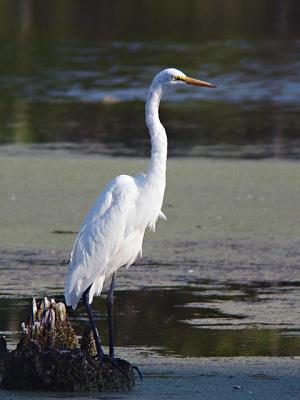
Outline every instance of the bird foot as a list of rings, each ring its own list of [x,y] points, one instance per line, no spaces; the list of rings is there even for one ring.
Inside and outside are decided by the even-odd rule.
[[[115,358],[110,356],[108,356],[108,359],[111,364],[116,368],[117,368],[122,375],[126,378],[128,385],[129,390],[132,385],[132,379],[127,373],[127,372],[120,366],[125,363],[129,365],[130,365],[128,362],[119,358]]]
[[[142,373],[139,368],[139,367],[135,365],[131,365],[132,369],[136,371],[138,374],[141,381],[143,381],[143,377]]]
[[[131,366],[131,368],[137,372],[141,381],[143,380],[143,376],[140,370],[137,365],[132,365],[126,361],[122,359],[109,356],[107,356],[109,360],[112,364],[113,365],[123,373],[130,382],[130,379],[128,375],[122,370],[121,369],[119,364],[122,363],[126,363]]]
[[[129,384],[130,384],[132,380],[122,367],[122,364],[127,363],[125,364],[129,365],[131,364],[127,361],[120,358],[115,358],[103,353],[101,356],[97,355],[94,356],[93,359],[98,359],[101,367],[104,363],[109,363],[114,367],[125,377]],[[139,368],[135,365],[131,365],[131,368],[138,373],[138,375],[142,382],[143,376]]]
[[[120,358],[115,358],[103,353],[104,354],[94,356],[93,359],[98,359],[99,361],[100,366],[103,366],[105,363],[109,363],[115,368],[125,377],[128,382],[128,384],[129,388],[132,384],[132,378],[126,373],[122,367],[125,363],[130,366],[130,363]],[[136,370],[136,366],[132,366],[133,369]],[[141,376],[140,372],[139,371],[139,376]]]

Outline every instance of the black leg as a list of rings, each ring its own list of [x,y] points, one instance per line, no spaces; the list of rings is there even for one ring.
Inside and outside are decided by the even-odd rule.
[[[82,296],[82,299],[85,306],[86,307],[90,323],[92,327],[95,342],[99,359],[102,363],[104,356],[104,352],[103,352],[101,344],[99,335],[92,312],[91,306],[89,303],[88,296],[90,288],[86,289]]]
[[[116,279],[116,273],[113,273],[110,288],[107,295],[107,304],[108,324],[109,345],[109,357],[113,359],[114,359],[114,339],[113,330],[112,311],[114,298],[113,295]]]
[[[114,350],[113,331],[112,316],[113,294],[116,276],[114,272],[112,278],[111,285],[108,293],[107,302],[108,319],[109,327],[108,325],[109,331],[109,359],[112,365],[119,370],[121,374],[125,376],[129,383],[130,379],[120,366],[118,364],[117,360],[114,359]],[[92,328],[95,342],[100,363],[104,362],[105,355],[102,349],[99,334],[97,329],[95,323],[92,313],[91,307],[88,300],[88,295],[90,287],[83,292],[82,298],[83,302],[87,310],[88,315]],[[137,370],[142,380],[141,374],[139,370],[136,366],[132,366],[133,369]]]

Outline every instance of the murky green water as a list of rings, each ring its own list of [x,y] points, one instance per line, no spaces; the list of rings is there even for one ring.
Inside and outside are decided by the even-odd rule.
[[[162,105],[161,114],[169,135],[170,155],[199,155],[252,158],[268,157],[299,158],[299,60],[299,23],[296,23],[300,5],[294,0],[280,2],[240,1],[189,1],[188,5],[182,0],[176,2],[176,7],[171,1],[149,3],[145,1],[113,4],[91,1],[85,10],[83,2],[57,1],[42,3],[31,0],[18,5],[11,2],[3,2],[0,17],[0,89],[0,143],[77,143],[79,152],[96,152],[126,155],[145,155],[148,151],[148,136],[145,128],[143,107],[147,88],[153,76],[162,68],[174,66],[203,79],[211,79],[219,88],[213,91],[190,88],[170,94]]]
[[[223,285],[222,289],[210,282],[194,288],[183,287],[173,288],[147,289],[135,291],[124,290],[116,293],[114,322],[116,335],[116,345],[125,349],[129,347],[136,348],[149,348],[161,355],[166,356],[174,355],[182,357],[219,357],[248,356],[300,356],[300,324],[295,324],[283,321],[277,325],[266,316],[265,321],[258,321],[244,314],[239,302],[254,305],[259,308],[263,299],[263,294],[270,293],[287,298],[286,292],[292,292],[299,289],[300,282],[283,283],[277,288],[268,283],[264,285],[260,283],[251,286],[237,285]],[[1,317],[0,332],[5,335],[11,348],[20,336],[20,321],[26,320],[30,307],[31,299],[6,298],[2,295],[0,301],[0,311]],[[107,332],[106,303],[104,299],[97,298],[93,304],[99,330],[102,335],[104,345],[107,345]],[[81,305],[76,311],[71,313],[71,320],[78,334],[82,334],[84,328],[88,323],[85,309]],[[224,312],[219,306],[220,302],[236,303],[234,313]]]

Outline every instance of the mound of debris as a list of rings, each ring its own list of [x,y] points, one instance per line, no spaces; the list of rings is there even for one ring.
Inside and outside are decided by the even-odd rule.
[[[80,343],[67,317],[66,305],[61,302],[56,303],[54,299],[49,300],[45,298],[38,302],[33,298],[32,311],[27,323],[21,322],[22,331],[21,338],[15,350],[8,351],[4,337],[0,337],[0,362],[1,388],[8,390],[77,391],[85,392],[96,391],[114,391],[133,388],[135,379],[133,368],[129,362],[121,359],[110,360],[108,357],[100,362],[97,356],[96,348],[92,332],[89,328],[85,330]]]

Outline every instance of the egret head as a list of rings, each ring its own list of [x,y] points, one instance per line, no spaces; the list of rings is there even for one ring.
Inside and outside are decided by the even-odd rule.
[[[217,86],[216,85],[203,81],[186,76],[184,73],[177,69],[173,68],[169,68],[164,70],[163,70],[155,76],[153,83],[158,85],[167,86],[182,85],[186,85],[186,84],[205,87],[211,88],[215,88]]]

